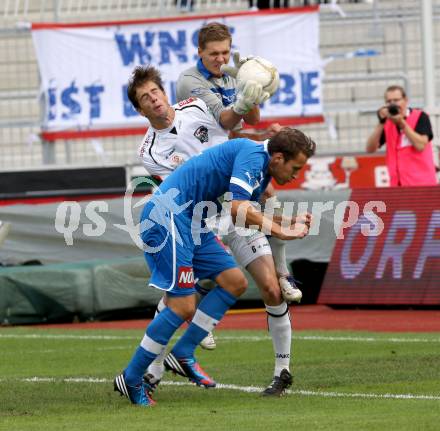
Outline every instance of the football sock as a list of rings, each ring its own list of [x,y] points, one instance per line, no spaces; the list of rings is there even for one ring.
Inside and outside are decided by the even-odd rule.
[[[167,354],[167,350],[165,347],[157,356],[149,366],[147,372],[154,377],[152,383],[155,383],[161,379],[165,370],[163,362]],[[162,311],[163,311],[166,306],[164,300],[164,295],[158,303],[156,308],[155,317]]]
[[[184,320],[167,307],[151,321],[147,328],[146,332],[140,344],[127,367],[124,371],[124,375],[126,383],[131,386],[135,386],[141,383],[143,374],[147,368],[156,357],[159,354],[164,350],[169,340],[177,329],[180,327]]]
[[[286,259],[286,242],[275,237],[272,236],[267,238],[270,244],[275,265],[278,276],[286,276],[290,274],[290,272],[287,266]]]
[[[155,383],[161,379],[165,371],[164,362],[165,358],[168,353],[168,349],[165,348],[154,360],[149,366],[147,373],[153,376],[152,383]],[[200,284],[196,283],[195,287],[198,295],[202,298],[208,293],[209,293],[210,289],[202,287]],[[155,316],[161,312],[166,306],[164,301],[164,297],[162,297],[158,304],[156,309]]]
[[[275,353],[275,365],[274,376],[279,376],[281,371],[285,369],[289,370],[290,360],[291,341],[292,331],[289,310],[286,302],[282,302],[280,305],[274,306],[265,305],[267,315],[268,327],[272,340]]]
[[[178,359],[192,357],[195,349],[200,342],[217,324],[222,318],[226,312],[236,301],[236,297],[222,288],[217,286],[202,299],[189,326],[183,335],[178,341],[172,350],[173,355]]]
[[[162,311],[166,308],[165,301],[165,296],[162,296],[162,297],[157,305],[155,313],[155,317]]]

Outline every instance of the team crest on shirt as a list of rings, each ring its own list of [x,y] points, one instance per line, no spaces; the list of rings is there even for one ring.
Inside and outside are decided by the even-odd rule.
[[[197,128],[197,129],[194,133],[194,135],[202,144],[208,142],[209,138],[208,134],[208,130],[207,127],[203,126],[201,126]]]

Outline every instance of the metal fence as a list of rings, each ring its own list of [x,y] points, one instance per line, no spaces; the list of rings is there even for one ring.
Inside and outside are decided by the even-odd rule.
[[[70,22],[144,18],[196,13],[221,12],[248,9],[254,2],[239,0],[162,0],[3,0],[0,18],[0,170],[42,168],[49,165],[101,165],[135,163],[139,137],[62,140],[50,143],[40,141],[40,108],[38,70],[30,32],[20,23],[24,21],[41,22],[47,21]],[[323,90],[326,123],[306,125],[302,128],[314,137],[319,144],[319,154],[335,154],[363,152],[365,140],[375,123],[375,110],[382,100],[384,87],[392,83],[404,84],[408,90],[413,106],[423,106],[423,82],[420,27],[420,2],[416,0],[395,0],[381,1],[372,0],[358,3],[330,1],[322,5],[320,14],[321,56],[326,62]],[[433,11],[436,23],[440,16],[440,0],[435,0]],[[432,111],[437,137],[440,132],[437,126],[439,115]],[[438,44],[440,37],[440,29],[434,26],[434,41]],[[298,1],[290,1],[291,6],[305,3]],[[380,55],[367,55],[371,52],[380,52]],[[435,64],[440,65],[440,59],[436,58]]]

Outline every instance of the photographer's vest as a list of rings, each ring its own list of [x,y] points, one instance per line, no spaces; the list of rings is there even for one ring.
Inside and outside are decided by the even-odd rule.
[[[386,152],[386,158],[390,179],[390,186],[421,186],[436,185],[437,181],[433,157],[432,143],[430,142],[426,145],[422,151],[416,150],[403,132],[399,130],[391,120],[387,120],[384,125],[385,138],[387,147]],[[406,118],[407,124],[414,130],[422,112],[421,110],[413,109]]]

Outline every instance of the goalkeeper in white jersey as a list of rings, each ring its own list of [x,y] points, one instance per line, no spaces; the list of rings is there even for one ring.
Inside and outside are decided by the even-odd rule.
[[[150,126],[139,149],[139,154],[144,165],[150,174],[165,178],[181,164],[193,156],[199,154],[204,150],[227,140],[227,132],[220,127],[203,100],[191,98],[170,107],[159,72],[152,67],[137,67],[134,71],[128,87],[128,96],[136,110],[150,121]],[[265,235],[257,231],[248,236],[240,236],[234,231],[223,237],[239,263],[248,270],[258,285],[267,311],[269,331],[272,337],[275,354],[275,367],[273,381],[262,394],[266,395],[279,396],[291,385],[292,379],[290,371],[291,325],[288,306],[282,295],[269,243]],[[262,87],[256,84],[246,86],[238,97],[247,104],[254,106],[262,99]],[[160,357],[149,367],[146,377],[153,388],[164,372],[161,363],[164,358]],[[165,359],[165,366],[182,375],[185,375],[171,355]],[[305,218],[310,224],[310,215],[306,214]]]

